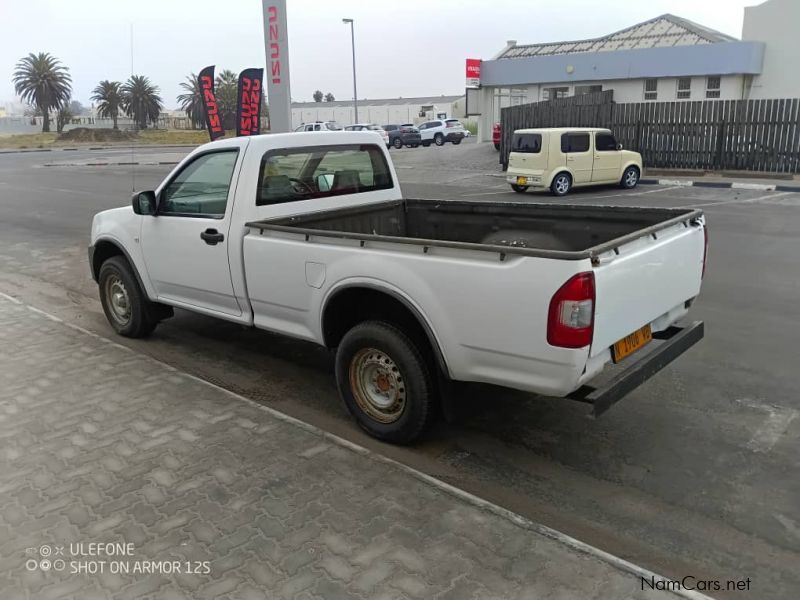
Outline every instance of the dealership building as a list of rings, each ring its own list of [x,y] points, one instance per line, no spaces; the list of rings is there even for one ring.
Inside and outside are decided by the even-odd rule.
[[[478,137],[480,141],[490,141],[492,124],[500,119],[500,111],[503,107],[613,89],[615,102],[726,100],[800,97],[800,78],[795,76],[800,59],[800,36],[796,30],[800,20],[800,0],[769,0],[745,9],[742,40],[674,15],[665,14],[599,38],[585,40],[521,45],[512,40],[490,60],[483,60],[480,65],[479,89],[469,91],[467,113],[479,115]]]

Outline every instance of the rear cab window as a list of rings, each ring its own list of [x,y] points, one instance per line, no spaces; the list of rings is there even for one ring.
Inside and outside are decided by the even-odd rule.
[[[575,153],[588,152],[590,148],[590,137],[589,133],[575,132],[577,133],[566,133],[562,134],[561,143],[561,148],[563,153]]]
[[[511,150],[512,152],[527,153],[532,153],[537,154],[541,152],[542,140],[542,135],[537,133],[515,133],[513,136]]]
[[[265,153],[261,162],[256,206],[261,206],[340,195],[370,192],[394,187],[390,169],[382,150],[375,144],[347,144],[271,150]]]

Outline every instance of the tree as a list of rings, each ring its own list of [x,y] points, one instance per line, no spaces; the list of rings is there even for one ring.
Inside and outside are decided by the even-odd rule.
[[[69,100],[71,93],[71,77],[67,69],[59,60],[48,53],[30,54],[18,61],[12,79],[16,93],[25,101],[34,106],[43,116],[43,132],[50,132],[50,111],[62,108]]]
[[[92,93],[91,100],[98,103],[97,106],[98,114],[104,118],[111,118],[113,121],[113,129],[118,129],[118,117],[123,105],[123,99],[121,89],[121,82],[102,80],[94,89]]]
[[[152,84],[146,76],[138,75],[132,75],[120,88],[123,100],[122,107],[126,114],[133,119],[138,128],[145,129],[149,121],[155,123],[163,107],[163,102],[160,96],[158,87]]]
[[[324,98],[323,92],[320,90],[316,90],[313,94],[313,100],[318,103],[323,101],[323,96]]]
[[[57,133],[62,133],[65,125],[72,119],[75,114],[72,109],[72,102],[69,102],[60,107],[57,113],[56,120],[57,129]]]
[[[198,128],[202,129],[205,125],[205,105],[203,95],[203,91],[200,85],[197,74],[191,73],[180,85],[186,93],[180,94],[177,98],[181,110],[185,111],[193,129]]]
[[[86,111],[86,109],[80,101],[74,100],[69,101],[69,112],[74,116],[78,116],[84,114]]]
[[[333,94],[329,92],[325,95],[324,100],[326,102],[331,102],[335,101],[335,98]]]
[[[215,82],[215,94],[218,108],[224,129],[228,130],[235,129],[236,109],[238,85],[238,78],[237,74],[227,69],[220,72],[217,76]]]

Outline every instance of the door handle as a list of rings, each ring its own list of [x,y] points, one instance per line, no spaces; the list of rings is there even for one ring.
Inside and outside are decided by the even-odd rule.
[[[200,233],[200,238],[204,240],[206,244],[215,245],[220,242],[224,241],[224,234],[220,233],[214,228],[209,228],[204,231]]]

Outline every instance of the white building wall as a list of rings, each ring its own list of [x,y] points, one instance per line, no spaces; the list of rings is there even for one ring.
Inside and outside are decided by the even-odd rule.
[[[765,43],[764,60],[761,74],[754,76],[749,97],[753,99],[768,98],[800,98],[800,78],[796,75],[800,64],[800,33],[797,28],[800,24],[800,0],[768,0],[759,5],[745,8],[742,39],[746,41],[760,41]]]
[[[427,113],[424,117],[419,116],[420,104],[402,104],[380,105],[365,103],[359,103],[358,110],[359,121],[363,123],[374,123],[380,125],[395,123],[417,123],[437,117],[435,113],[444,112],[449,117],[453,116],[460,117],[464,110],[464,100],[462,99],[454,103],[446,102],[434,103],[435,111]],[[320,102],[313,106],[297,107],[292,107],[292,127],[296,128],[303,123],[334,120],[343,126],[351,124],[355,122],[354,110],[352,106],[326,106],[326,102]]]

